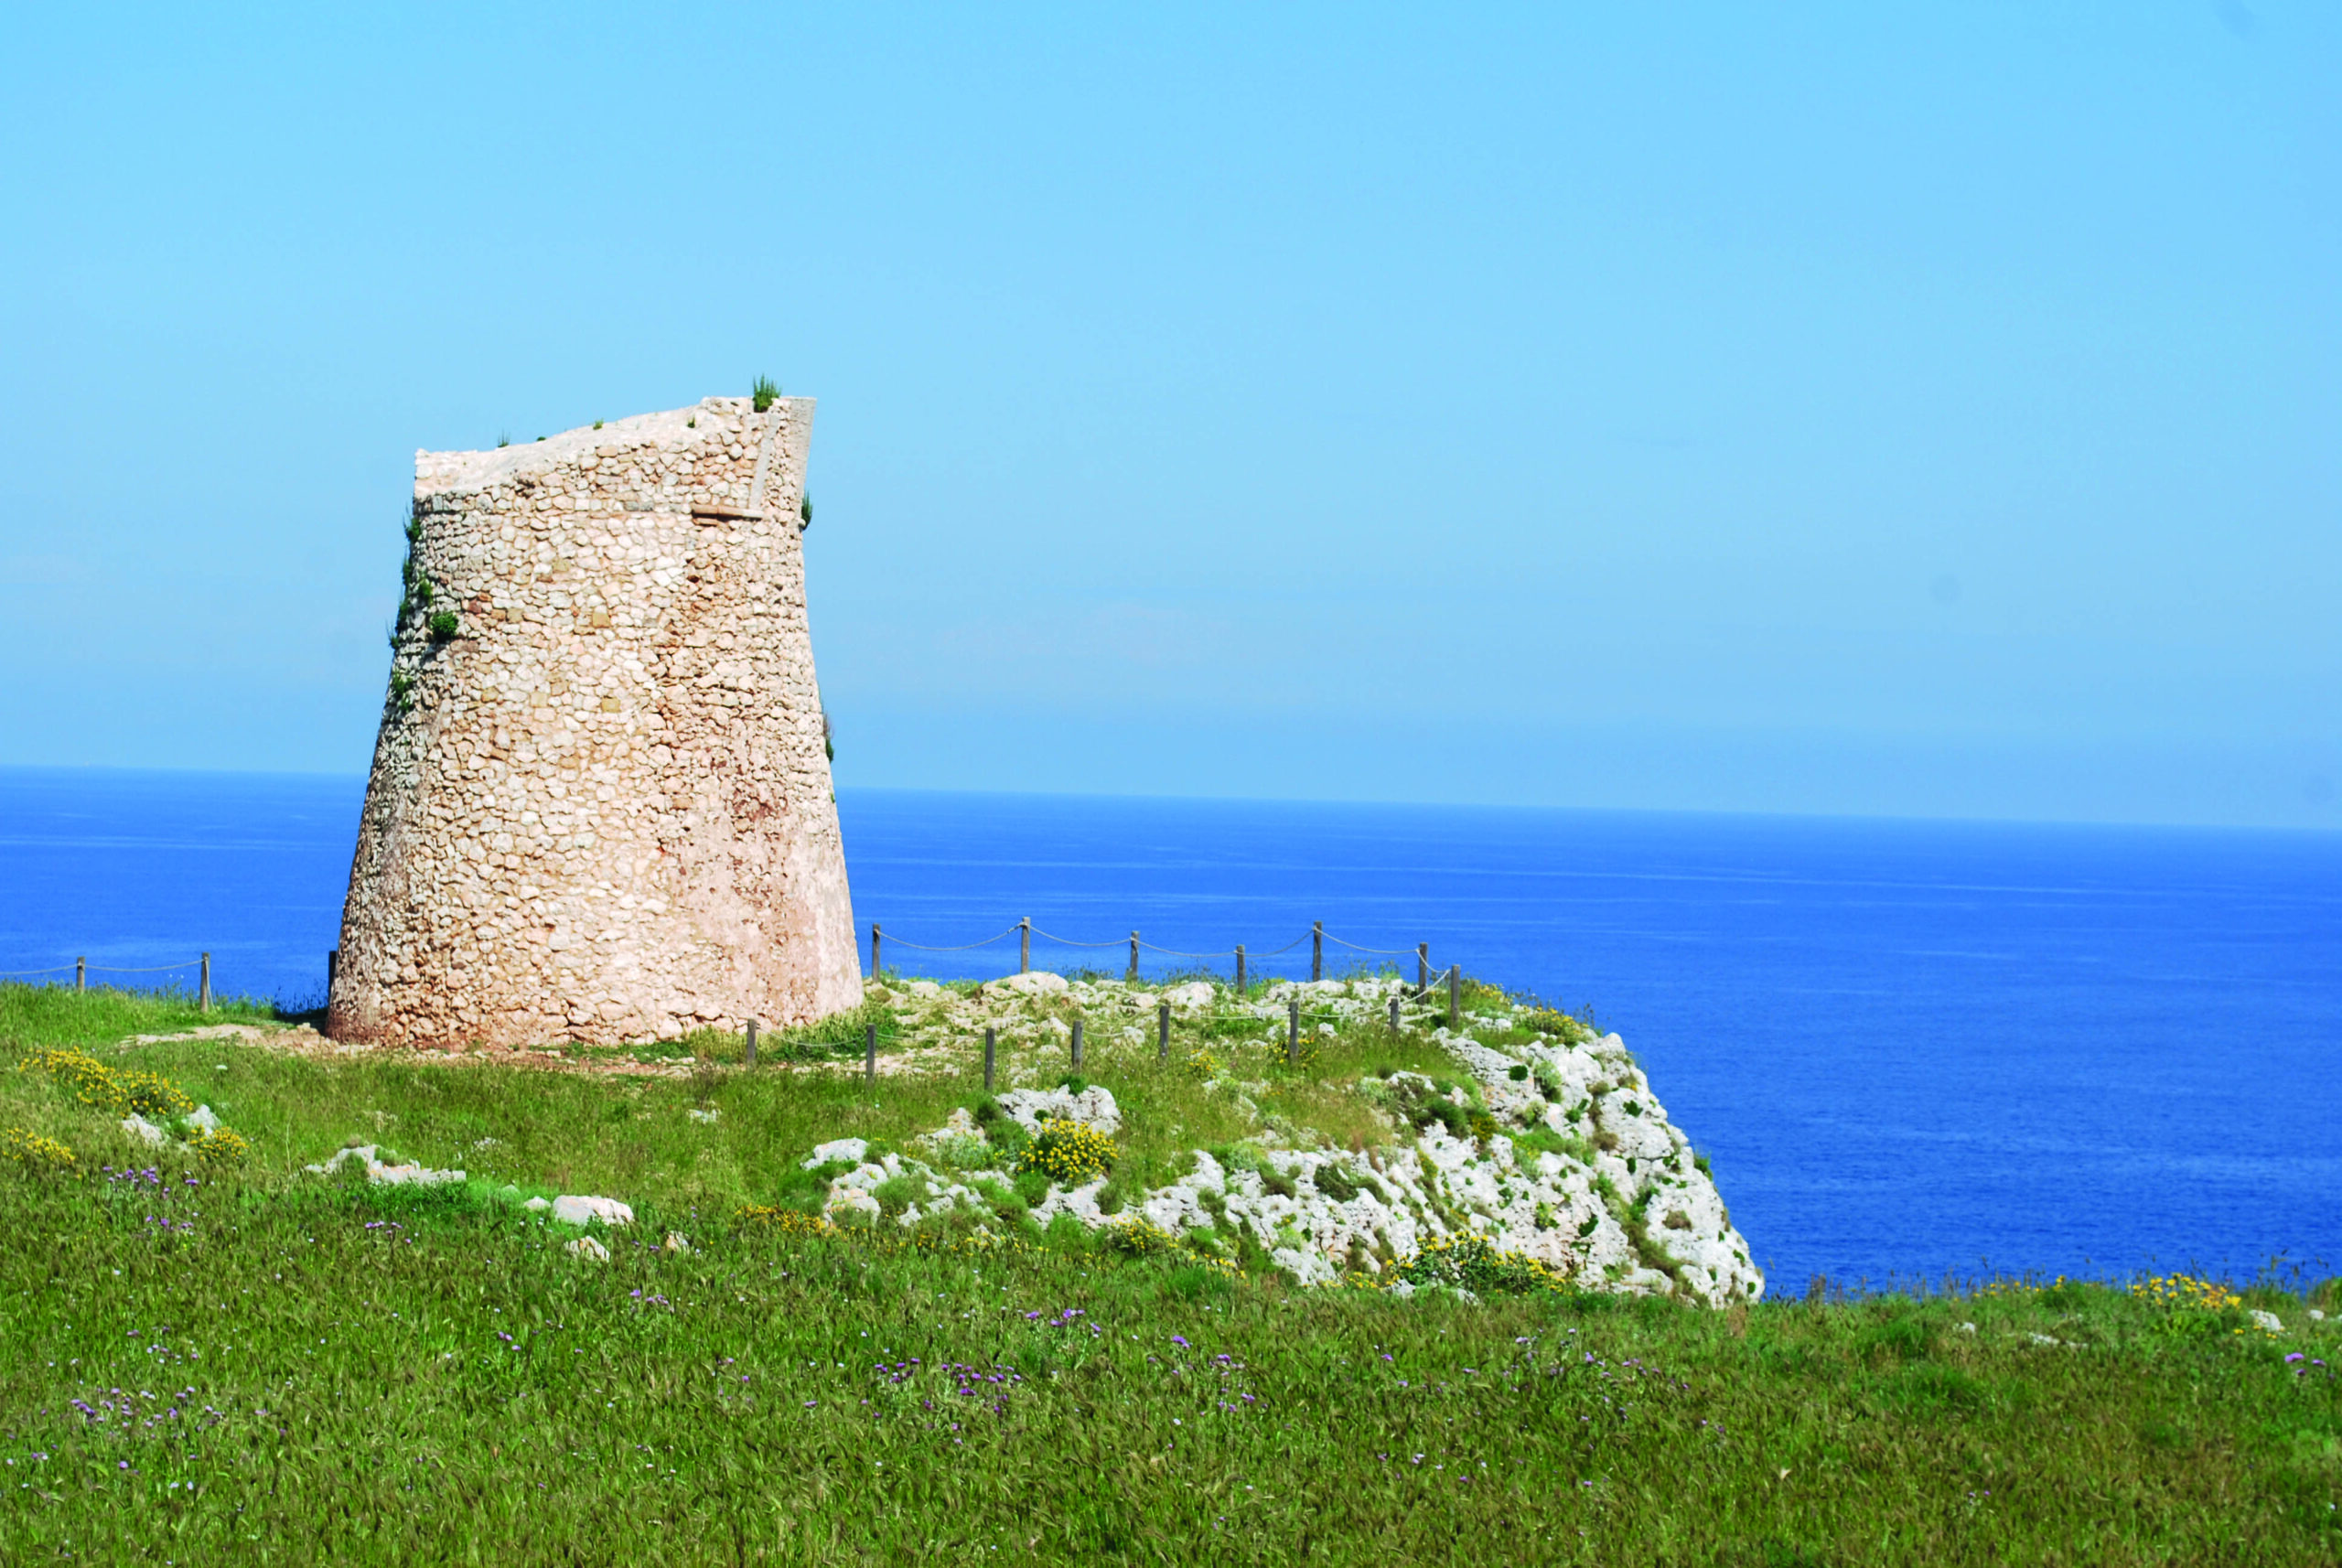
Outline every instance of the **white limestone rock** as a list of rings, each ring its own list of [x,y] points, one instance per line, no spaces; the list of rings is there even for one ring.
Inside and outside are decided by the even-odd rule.
[[[344,1147],[324,1163],[305,1166],[309,1174],[332,1175],[351,1165],[361,1166],[370,1184],[431,1187],[461,1183],[467,1178],[465,1170],[435,1170],[417,1162],[387,1163],[381,1159],[379,1145],[359,1144]]]
[[[588,1262],[606,1262],[609,1261],[610,1255],[606,1246],[591,1236],[578,1237],[565,1244],[564,1251],[571,1255]]]
[[[1193,1150],[1187,1173],[1103,1212],[1103,1177],[1049,1190],[1030,1212],[1043,1225],[1065,1214],[1093,1229],[1143,1220],[1224,1256],[1248,1239],[1297,1282],[1327,1283],[1350,1272],[1377,1276],[1435,1240],[1474,1233],[1594,1290],[1675,1294],[1717,1305],[1761,1297],[1765,1284],[1710,1177],[1617,1036],[1573,1040],[1559,1031],[1491,1047],[1474,1038],[1473,1028],[1510,1031],[1515,1015],[1498,1013],[1434,1036],[1456,1066],[1441,1078],[1408,1071],[1359,1084],[1390,1135],[1364,1153],[1307,1146],[1316,1137],[1258,1109],[1267,1085],[1243,1083],[1232,1069],[1205,1087],[1261,1130],[1219,1155]],[[860,1139],[822,1144],[804,1164],[852,1163],[830,1186],[830,1214],[878,1216],[877,1188],[910,1175],[921,1196],[894,1218],[906,1225],[957,1206],[984,1213],[986,1198],[928,1165],[978,1169],[1002,1155],[963,1110],[908,1144],[909,1154],[873,1159]],[[1111,1134],[1124,1131],[1124,1113],[1109,1090],[1092,1086],[1077,1094],[1061,1089],[1014,1088],[995,1098],[999,1111],[1030,1134],[1055,1120],[1079,1121]],[[1156,993],[1087,982],[1072,988],[1101,1044],[1128,1036],[1117,1016],[1147,1024],[1156,999],[1229,1008],[1233,999],[1201,982]],[[1319,1015],[1378,1024],[1401,982],[1282,983],[1274,994],[1301,996]],[[1285,1008],[1275,998],[1243,1005],[1261,1018],[1263,1041],[1282,1040]],[[1009,1020],[1047,1026],[1037,1002],[1058,992],[1045,983]],[[960,1030],[996,1015],[939,1021]],[[1042,1035],[1045,1057],[1062,1032]]]
[[[134,1112],[124,1118],[120,1124],[123,1131],[134,1140],[150,1147],[163,1147],[170,1141],[163,1129]]]
[[[1077,1092],[1063,1089],[1011,1090],[998,1096],[995,1102],[1002,1112],[1013,1118],[1029,1133],[1037,1132],[1045,1121],[1069,1121],[1082,1122],[1109,1136],[1118,1132],[1122,1126],[1118,1105],[1110,1090],[1094,1084]]]
[[[618,1200],[603,1197],[565,1195],[556,1197],[552,1207],[552,1218],[556,1222],[582,1226],[596,1221],[611,1227],[631,1225],[634,1218],[630,1206]]]
[[[369,1182],[376,1185],[432,1187],[463,1183],[467,1178],[464,1170],[435,1170],[414,1162],[395,1165],[370,1164],[366,1170]]]
[[[321,1164],[314,1164],[304,1167],[308,1174],[329,1175],[337,1173],[347,1165],[354,1163],[363,1167],[376,1164],[377,1146],[369,1144],[345,1146]]]
[[[982,989],[986,996],[1040,996],[1063,993],[1069,990],[1069,982],[1062,976],[1049,972],[1029,971],[987,983]]]

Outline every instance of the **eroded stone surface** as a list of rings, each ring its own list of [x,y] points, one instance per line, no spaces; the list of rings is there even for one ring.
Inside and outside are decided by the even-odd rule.
[[[1119,1108],[1112,1094],[1103,1087],[1092,1085],[1077,1092],[1063,1089],[1011,1090],[996,1097],[999,1110],[1017,1122],[1029,1133],[1037,1133],[1047,1121],[1080,1122],[1109,1136],[1120,1131],[1122,1123]]]
[[[361,1166],[370,1183],[383,1185],[440,1186],[461,1183],[467,1178],[463,1169],[435,1170],[416,1162],[389,1163],[381,1160],[379,1145],[360,1144],[343,1148],[325,1162],[305,1167],[309,1174],[332,1175],[351,1165]]]
[[[402,618],[346,908],[328,1030],[338,1041],[448,1047],[672,1037],[707,1025],[801,1023],[858,1003],[861,984],[808,625],[799,513],[813,403],[784,398],[759,414],[747,399],[720,399],[491,452],[417,454],[414,510],[414,606]],[[430,615],[456,614],[455,636],[435,637]]]
[[[988,983],[984,988],[985,992],[1020,995],[1064,994],[1069,988],[1069,983],[1061,976],[1048,972],[1032,971],[1018,973]]]
[[[1327,1284],[1348,1273],[1379,1277],[1426,1245],[1469,1233],[1538,1261],[1589,1289],[1679,1295],[1716,1305],[1761,1297],[1765,1284],[1709,1174],[1618,1037],[1571,1026],[1520,1038],[1523,1006],[1509,1005],[1449,1030],[1415,1015],[1460,1072],[1444,1079],[1408,1070],[1349,1080],[1378,1110],[1389,1138],[1362,1150],[1340,1149],[1260,1113],[1253,1096],[1266,1089],[1223,1062],[1204,1085],[1259,1122],[1258,1133],[1222,1151],[1190,1150],[1187,1173],[1163,1187],[1123,1195],[1112,1212],[1106,1177],[1052,1186],[1028,1212],[1042,1226],[1064,1215],[1095,1229],[1144,1220],[1201,1250],[1232,1257],[1240,1238],[1258,1247],[1300,1283]],[[1261,1037],[1222,1047],[1230,1054],[1282,1052],[1287,997],[1298,993],[1341,1026],[1378,1025],[1402,987],[1392,980],[1273,984],[1262,998],[1238,1001],[1201,982],[1161,990],[1088,980],[1043,990],[988,983],[976,997],[909,990],[891,1000],[912,1035],[947,1036],[994,1026],[1010,1045],[992,1128],[1014,1122],[1029,1136],[1052,1119],[1085,1122],[1107,1133],[1128,1131],[1126,1113],[1104,1088],[1044,1087],[1062,1064],[1062,1019],[1049,1009],[1060,995],[1082,1006],[1092,1040],[1150,1050],[1152,1013],[1162,1000],[1215,1005],[1221,1015],[1259,1020]],[[943,1125],[906,1141],[911,1153],[876,1153],[860,1138],[822,1144],[801,1164],[850,1165],[831,1180],[825,1212],[842,1219],[908,1224],[957,1208],[986,1223],[1007,1204],[1016,1144],[987,1136],[985,1122],[957,1108]],[[908,1178],[919,1189],[916,1202],[881,1204],[878,1190]]]
[[[802,1163],[802,1168],[811,1169],[837,1161],[860,1162],[865,1158],[868,1146],[866,1141],[860,1138],[844,1138],[825,1143],[815,1147]]]
[[[621,1201],[603,1197],[565,1195],[556,1197],[552,1207],[551,1217],[556,1222],[583,1226],[596,1221],[613,1227],[630,1225],[634,1218],[631,1207]]]

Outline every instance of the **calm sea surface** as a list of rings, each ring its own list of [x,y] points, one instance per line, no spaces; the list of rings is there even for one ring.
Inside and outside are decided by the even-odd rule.
[[[1817,1273],[1874,1281],[1983,1270],[2110,1273],[2190,1263],[2249,1273],[2272,1257],[2342,1272],[2342,836],[2261,832],[846,790],[840,795],[859,927],[882,922],[892,944],[972,942],[1029,915],[1043,931],[1115,945],[1084,950],[1036,941],[1037,965],[1122,970],[1132,929],[1162,948],[1270,952],[1323,919],[1329,932],[1371,948],[1413,949],[1596,1015],[1637,1050],[1671,1116],[1713,1159],[1726,1198],[1778,1293]],[[144,968],[212,951],[216,987],[308,1004],[318,996],[345,888],[362,781],[306,777],[0,769],[0,971],[66,964]],[[1014,939],[966,953],[887,949],[888,966],[951,977],[1013,970]],[[1306,941],[1255,969],[1305,973]],[[193,982],[191,968],[134,982]],[[1149,969],[1193,966],[1149,953]]]

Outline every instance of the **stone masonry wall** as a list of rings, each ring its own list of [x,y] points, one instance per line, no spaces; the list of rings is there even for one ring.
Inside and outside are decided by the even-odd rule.
[[[859,1004],[862,985],[809,633],[800,516],[813,402],[718,399],[489,452],[417,454],[409,584],[352,871],[327,1027],[338,1040],[439,1047],[669,1038],[706,1024],[796,1024]]]

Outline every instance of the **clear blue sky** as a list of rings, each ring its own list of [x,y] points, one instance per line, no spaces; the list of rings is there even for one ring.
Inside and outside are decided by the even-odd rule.
[[[778,381],[821,402],[812,453],[811,613],[844,784],[2342,826],[2342,10],[2224,5],[1421,8],[371,8],[11,7],[0,54],[0,761],[362,771],[378,716],[414,448],[477,447]]]

